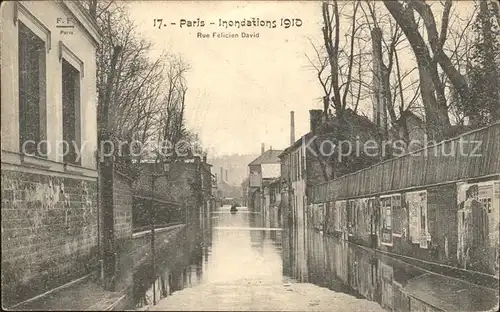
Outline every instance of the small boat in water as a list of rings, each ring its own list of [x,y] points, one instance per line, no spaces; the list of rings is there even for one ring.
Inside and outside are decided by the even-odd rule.
[[[230,211],[230,212],[234,214],[234,212],[235,214],[238,210],[236,205],[232,205]]]

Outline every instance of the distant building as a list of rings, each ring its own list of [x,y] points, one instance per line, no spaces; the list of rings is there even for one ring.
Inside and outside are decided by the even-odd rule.
[[[294,221],[300,224],[304,224],[305,220],[305,208],[307,204],[307,195],[306,191],[307,185],[307,173],[306,165],[307,151],[302,143],[303,140],[306,140],[312,137],[312,133],[308,133],[297,140],[294,144],[287,148],[279,155],[281,170],[281,179],[282,202],[281,200],[284,221],[289,223]]]
[[[345,110],[342,118],[334,116],[326,116],[322,110],[310,110],[310,132],[302,136],[279,155],[281,166],[281,202],[283,214],[283,220],[289,223],[292,222],[300,226],[305,226],[308,212],[307,208],[310,202],[311,187],[318,184],[366,167],[379,161],[381,154],[371,157],[358,153],[354,149],[349,153],[345,153],[343,157],[339,162],[339,147],[342,141],[349,143],[355,149],[357,140],[361,145],[370,139],[380,143],[380,136],[377,128],[368,118],[358,115],[349,109]]]
[[[263,192],[265,187],[274,180],[280,177],[280,161],[278,155],[282,153],[282,150],[274,150],[271,148],[264,152],[264,144],[261,151],[261,155],[254,160],[248,165],[249,169],[249,186],[248,195],[249,207],[257,211],[264,211],[269,204],[269,199],[267,199],[267,203]]]

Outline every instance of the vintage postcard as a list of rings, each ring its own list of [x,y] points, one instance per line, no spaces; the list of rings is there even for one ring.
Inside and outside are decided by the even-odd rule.
[[[500,238],[500,6],[499,0],[457,0],[179,1],[60,0],[54,1],[6,1],[1,4],[1,171],[2,309],[13,310],[297,311],[497,311],[499,307]]]

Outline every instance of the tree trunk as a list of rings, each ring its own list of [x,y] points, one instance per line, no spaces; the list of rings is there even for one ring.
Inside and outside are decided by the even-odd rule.
[[[98,19],[97,18],[97,0],[90,0],[89,3],[89,13],[94,20]]]
[[[112,130],[109,119],[109,111],[113,86],[114,81],[116,72],[116,66],[118,59],[118,57],[121,52],[121,46],[114,46],[113,51],[106,82],[105,94],[100,105],[99,127],[100,129],[100,141],[107,139],[111,130]]]
[[[490,113],[492,122],[498,120],[500,117],[500,103],[497,102],[500,97],[500,94],[498,89],[499,75],[499,70],[497,64],[497,52],[494,46],[495,39],[493,37],[494,32],[492,28],[490,9],[489,5],[487,1],[480,1],[480,6],[479,4],[481,19],[481,30],[483,37],[484,43],[492,43],[485,51],[485,71],[489,72],[486,77],[490,78],[487,83],[491,83],[496,86],[496,88],[492,88],[493,94],[489,95],[490,101],[488,109]],[[498,19],[498,11],[495,12],[495,3],[491,2],[491,9]]]
[[[443,48],[444,42],[446,38],[446,34],[451,4],[451,0],[447,0],[444,12],[442,24],[441,37],[438,34],[434,16],[429,5],[420,0],[416,0],[412,2],[415,9],[423,19],[427,32],[431,48],[433,52],[435,61],[437,61],[450,80],[450,81],[458,92],[463,103],[470,101],[470,94],[468,84],[465,78],[452,63],[449,57],[444,53]],[[480,1],[482,4],[484,1]]]
[[[450,123],[446,107],[440,105],[435,96],[435,89],[431,74],[427,67],[419,62],[418,66],[419,72],[420,88],[422,100],[426,117],[426,132],[429,138],[436,141],[441,141],[444,137],[445,131],[450,127]]]
[[[408,39],[414,53],[418,65],[420,82],[420,90],[426,116],[426,121],[427,135],[432,139],[438,141],[443,140],[445,132],[450,126],[446,102],[444,95],[444,89],[438,74],[436,62],[431,58],[430,53],[421,35],[418,31],[418,27],[413,17],[413,13],[411,8],[404,8],[402,4],[397,1],[384,1],[384,4],[403,31]]]
[[[384,137],[387,136],[387,101],[385,89],[385,76],[381,44],[382,34],[381,30],[376,26],[371,33],[372,42],[373,64],[373,77],[374,111],[374,116],[375,124],[382,130]]]
[[[328,57],[330,68],[331,81],[333,92],[332,102],[337,116],[341,116],[343,112],[342,98],[341,97],[339,83],[339,73],[338,62],[340,34],[340,20],[337,0],[333,0],[334,27],[332,25],[329,6],[328,2],[323,2],[322,8],[323,22],[323,38]],[[335,27],[335,34],[333,29]]]

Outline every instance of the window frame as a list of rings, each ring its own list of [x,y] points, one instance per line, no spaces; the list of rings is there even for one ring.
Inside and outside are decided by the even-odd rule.
[[[70,67],[69,70],[73,72],[68,73],[73,80],[73,87],[70,91],[74,92],[72,100],[73,109],[71,117],[73,118],[73,123],[70,130],[73,132],[70,136],[76,142],[78,150],[82,147],[81,140],[81,72],[63,57],[61,61],[61,86],[62,126],[62,132],[64,142],[67,138],[66,125],[67,110],[66,105],[68,100],[65,96],[65,85],[64,81],[68,78],[65,73],[65,63]],[[81,166],[82,161],[81,154],[79,160],[76,160],[77,154],[74,148],[74,142],[68,142],[72,155],[64,155],[63,161],[68,164]],[[75,159],[70,158],[75,156]]]
[[[18,22],[20,21],[40,38],[45,44],[47,55],[51,49],[51,33],[50,29],[46,26],[20,2],[16,1],[14,4],[14,16],[13,21],[15,26],[18,26]]]
[[[47,37],[45,32],[39,28],[40,22],[26,10],[16,18],[18,47],[17,55],[18,71],[17,83],[18,97],[18,116],[19,150],[20,154],[37,158],[48,159],[50,149],[40,143],[44,142],[47,144],[48,133],[47,120],[47,57],[50,41]],[[38,59],[36,65],[38,65],[37,73],[38,77],[31,81],[31,77],[25,77],[21,72],[22,66],[31,66],[25,64],[21,65],[22,59],[21,48],[22,50],[22,37],[23,33],[27,37],[27,41],[36,40],[38,44],[43,45],[44,49],[34,53],[29,51],[24,52],[29,54],[24,61],[33,62],[32,56],[37,54]],[[38,85],[37,90],[38,94],[36,98],[38,104],[36,113],[39,124],[35,134],[36,138],[27,138],[29,129],[25,126],[26,122],[25,119],[30,116],[25,116],[23,112],[29,104],[24,102],[34,95],[29,94],[31,89],[25,85],[34,82]],[[42,146],[43,151],[38,150],[38,148],[31,152],[25,151],[27,141],[35,141],[35,144]],[[25,48],[30,49],[29,45]]]
[[[85,65],[81,58],[78,57],[64,42],[60,40],[58,43],[58,57],[61,68],[61,78],[63,75],[63,62],[66,61],[70,65],[78,72],[78,78],[75,78],[75,81],[78,81],[75,105],[75,131],[74,136],[79,148],[82,146],[82,136],[83,138],[82,129],[82,81],[85,75],[84,70]],[[64,109],[63,86],[61,80],[61,107],[63,112],[62,129],[63,140],[64,138]],[[83,162],[84,153],[82,153],[78,162],[67,161],[63,156],[62,162],[75,166],[81,166]]]

